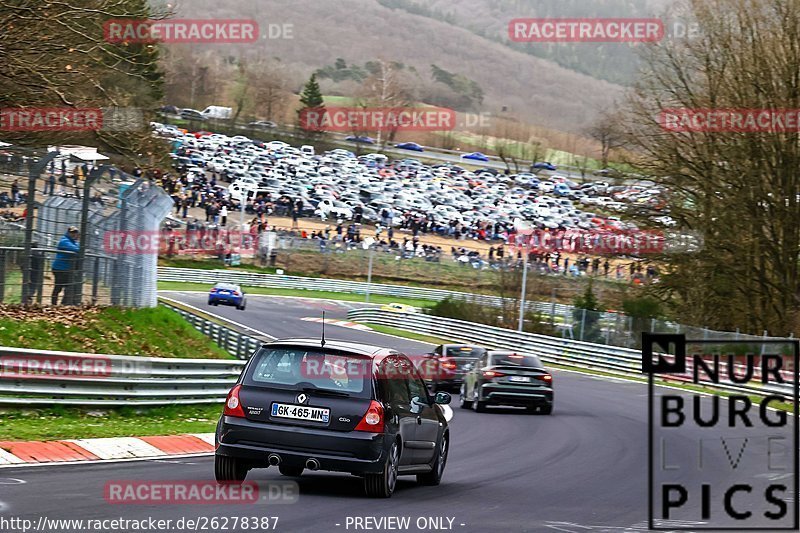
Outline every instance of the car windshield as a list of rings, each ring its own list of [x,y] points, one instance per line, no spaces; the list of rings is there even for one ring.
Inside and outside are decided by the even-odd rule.
[[[506,353],[498,353],[490,354],[490,364],[498,366],[513,366],[535,368],[543,368],[543,365],[539,359],[539,358],[533,355],[525,355],[508,352]]]
[[[482,356],[486,351],[484,348],[473,346],[452,346],[445,349],[445,356],[450,357],[472,357],[477,358]]]
[[[244,380],[245,385],[267,386],[290,390],[331,391],[346,393],[351,396],[367,398],[371,396],[372,370],[370,357],[340,352],[310,349],[306,347],[290,348],[270,348],[264,347],[256,353]]]

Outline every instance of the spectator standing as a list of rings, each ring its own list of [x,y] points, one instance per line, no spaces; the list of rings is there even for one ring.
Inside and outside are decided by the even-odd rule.
[[[11,188],[11,198],[12,206],[15,206],[19,201],[19,180],[15,179],[12,183]]]
[[[57,246],[58,251],[51,266],[55,279],[54,287],[51,297],[51,305],[57,305],[58,301],[58,297],[62,290],[64,291],[62,305],[71,304],[72,300],[70,296],[72,292],[71,286],[74,282],[74,271],[77,258],[77,254],[80,248],[78,241],[80,234],[77,227],[71,226],[60,240]]]
[[[226,205],[223,205],[220,210],[221,224],[224,228],[226,226],[227,222],[228,210]]]

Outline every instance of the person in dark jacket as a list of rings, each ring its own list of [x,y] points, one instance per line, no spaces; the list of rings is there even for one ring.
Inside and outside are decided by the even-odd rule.
[[[60,240],[57,246],[58,251],[51,266],[55,278],[55,282],[51,298],[51,305],[57,305],[59,293],[64,289],[64,296],[62,301],[62,305],[67,304],[68,295],[70,294],[69,286],[72,280],[77,254],[80,248],[78,241],[80,233],[77,227],[71,226]]]

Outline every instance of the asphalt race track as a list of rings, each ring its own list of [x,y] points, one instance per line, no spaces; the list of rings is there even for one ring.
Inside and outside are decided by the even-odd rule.
[[[450,455],[441,487],[418,487],[413,477],[401,478],[394,496],[388,500],[371,500],[364,497],[360,478],[323,473],[306,473],[298,480],[300,493],[297,503],[267,506],[225,505],[109,505],[104,499],[104,483],[119,480],[213,480],[213,459],[208,457],[0,470],[0,516],[64,518],[157,518],[255,516],[278,516],[277,532],[328,532],[356,530],[347,524],[347,517],[411,517],[410,531],[418,531],[416,520],[420,517],[452,517],[452,530],[470,532],[501,531],[646,531],[647,509],[647,391],[645,385],[590,377],[554,370],[556,393],[555,411],[552,416],[530,415],[512,408],[480,414],[459,409],[454,397]],[[319,316],[324,308],[327,318],[344,319],[348,308],[357,304],[249,295],[246,312],[227,307],[207,308],[205,295],[169,293],[170,297],[209,310],[273,336],[319,336],[320,324],[300,319]],[[333,325],[326,326],[327,337],[390,345],[408,353],[427,351],[424,344]],[[696,435],[687,432],[686,439],[670,452],[675,457],[696,455]],[[248,480],[288,480],[272,469],[251,471]],[[725,455],[722,448],[709,446],[705,452],[708,462]],[[719,482],[722,486],[729,475],[721,471]],[[689,505],[700,506],[697,498]]]

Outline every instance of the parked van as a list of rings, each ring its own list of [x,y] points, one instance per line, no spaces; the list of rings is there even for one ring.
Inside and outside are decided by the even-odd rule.
[[[209,106],[200,113],[206,118],[217,119],[228,119],[233,116],[232,107],[213,106]]]

